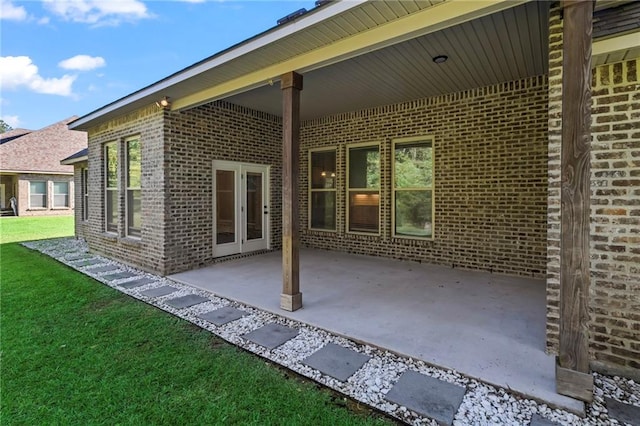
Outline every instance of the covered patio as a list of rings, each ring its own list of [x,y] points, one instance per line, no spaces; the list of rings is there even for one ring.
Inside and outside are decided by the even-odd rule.
[[[282,285],[282,253],[274,252],[220,263],[204,268],[171,275],[170,279],[240,302],[321,328],[375,346],[465,374],[572,411],[582,411],[582,403],[555,393],[555,357],[545,354],[545,284],[543,280],[515,277],[409,262],[312,249],[302,249],[300,259],[300,282],[305,301],[303,308],[293,312],[280,309],[279,291]]]

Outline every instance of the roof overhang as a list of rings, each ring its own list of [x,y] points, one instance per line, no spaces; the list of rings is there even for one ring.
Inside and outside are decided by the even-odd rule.
[[[627,33],[618,35],[600,40],[594,40],[592,47],[592,65],[596,66],[640,57],[640,31]]]
[[[61,161],[60,162],[61,165],[74,165],[80,163],[89,161],[88,160],[88,155],[84,155],[84,156],[77,157],[75,158],[65,159]]]
[[[271,84],[283,74],[290,71],[305,73],[417,37],[520,5],[529,0],[455,0],[422,2],[424,9],[409,12],[399,17],[393,14],[377,16],[370,28],[363,30],[356,25],[358,13],[373,3],[362,0],[350,0],[331,3],[315,9],[292,22],[274,28],[103,107],[76,120],[68,125],[71,130],[87,130],[99,123],[152,104],[166,96],[172,99],[171,110],[181,110],[228,97]],[[310,45],[306,34],[321,25],[329,26],[346,19],[354,19],[352,35],[337,34],[332,38],[328,32],[323,34],[323,39],[305,51],[282,52],[282,46]],[[270,62],[265,62],[264,58],[269,58]]]

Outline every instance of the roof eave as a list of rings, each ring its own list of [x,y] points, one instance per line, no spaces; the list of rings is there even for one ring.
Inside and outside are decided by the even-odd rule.
[[[290,22],[277,26],[237,44],[193,65],[102,107],[69,123],[68,127],[72,130],[88,130],[94,122],[106,114],[114,112],[146,97],[158,95],[167,88],[242,56],[297,32],[356,7],[368,0],[350,0],[326,4],[311,10],[301,17]]]

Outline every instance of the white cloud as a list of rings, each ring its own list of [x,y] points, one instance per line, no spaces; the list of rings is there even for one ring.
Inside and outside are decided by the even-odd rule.
[[[29,57],[25,56],[14,57],[10,56],[6,57],[0,57],[0,90],[15,89],[25,87],[34,92],[44,94],[50,94],[64,96],[72,96],[72,85],[77,76],[69,75],[65,75],[60,78],[45,78],[40,75],[38,68]]]
[[[3,121],[10,126],[15,129],[15,128],[19,128],[21,121],[18,116],[14,115],[4,115],[2,118]]]
[[[24,21],[28,19],[28,14],[23,6],[17,6],[13,4],[10,0],[0,0],[0,20],[7,20]]]
[[[50,11],[66,20],[74,22],[86,23],[99,26],[102,25],[117,25],[123,21],[134,21],[151,17],[145,4],[138,0],[44,0],[45,7]]]
[[[69,70],[89,71],[90,70],[102,67],[106,65],[104,58],[97,56],[98,57],[93,57],[86,55],[77,55],[73,57],[62,61],[58,64],[61,68]]]

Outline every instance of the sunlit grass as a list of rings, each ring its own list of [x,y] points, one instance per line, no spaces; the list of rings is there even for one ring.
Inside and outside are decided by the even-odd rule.
[[[15,241],[70,235],[70,218],[12,218],[1,220],[3,242],[0,246],[0,353],[2,358],[0,376],[0,425],[204,425],[248,424],[261,425],[334,425],[385,424],[387,420],[373,415],[367,410],[357,413],[347,408],[341,399],[305,380],[301,380],[233,346],[185,321],[129,297],[65,266],[48,257],[20,246]]]

